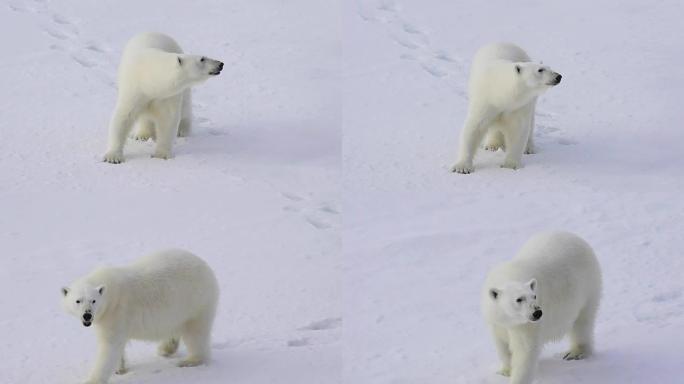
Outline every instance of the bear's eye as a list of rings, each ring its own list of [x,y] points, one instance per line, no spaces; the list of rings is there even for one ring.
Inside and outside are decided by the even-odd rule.
[[[544,72],[544,68],[541,68],[537,71],[540,73]]]
[[[536,294],[535,296],[534,294],[533,299],[536,300],[537,298]]]
[[[521,303],[526,300],[522,297],[518,298],[516,301],[517,303]]]
[[[205,57],[201,57],[200,62],[204,62],[205,61]]]
[[[95,304],[96,302],[96,300],[92,300],[92,304]]]
[[[81,300],[76,300],[76,303],[79,304],[81,303]]]

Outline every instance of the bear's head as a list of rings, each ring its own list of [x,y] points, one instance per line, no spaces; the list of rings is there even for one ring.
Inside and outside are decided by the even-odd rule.
[[[521,62],[519,63],[514,63],[514,69],[518,77],[522,80],[526,87],[535,93],[540,94],[550,88],[560,83],[562,75],[541,64],[529,62]]]
[[[184,80],[182,81],[190,86],[196,85],[205,81],[210,77],[219,75],[223,68],[224,64],[220,61],[202,56],[182,54],[178,54],[176,57],[176,62],[179,69],[179,77]]]
[[[486,292],[487,298],[487,310],[490,317],[496,324],[504,327],[508,327],[537,322],[542,318],[542,309],[537,300],[537,282],[535,278],[525,283],[515,282],[510,282],[500,287],[489,287]]]
[[[107,300],[106,287],[102,285],[95,286],[87,282],[76,282],[70,287],[62,287],[63,300],[62,304],[66,312],[78,318],[84,326],[89,327],[93,322],[97,321],[106,308]]]

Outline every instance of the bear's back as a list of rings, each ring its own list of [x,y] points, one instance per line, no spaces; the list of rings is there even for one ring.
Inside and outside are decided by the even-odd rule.
[[[126,53],[134,52],[143,49],[158,49],[166,52],[175,53],[183,53],[182,49],[174,39],[167,35],[161,33],[151,32],[145,32],[137,35],[130,39],[126,45],[124,51]]]
[[[473,65],[496,60],[500,60],[514,62],[528,62],[532,60],[523,49],[516,45],[511,43],[493,43],[484,46],[479,49],[476,54],[473,61]]]

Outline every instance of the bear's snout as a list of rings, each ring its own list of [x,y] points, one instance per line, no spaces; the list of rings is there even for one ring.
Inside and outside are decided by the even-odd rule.
[[[93,321],[92,320],[92,314],[88,312],[87,312],[83,314],[83,320],[87,322]]]
[[[533,312],[532,316],[532,320],[534,321],[538,321],[541,318],[543,313],[542,313],[541,309],[537,309]]]
[[[555,78],[555,83],[556,85],[560,83],[562,78],[562,75],[561,74],[557,74],[557,76]]]
[[[224,63],[219,61],[215,68],[211,73],[210,71],[210,75],[219,75],[223,68],[224,64]]]

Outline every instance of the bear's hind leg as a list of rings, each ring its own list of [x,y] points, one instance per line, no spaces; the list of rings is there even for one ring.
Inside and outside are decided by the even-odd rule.
[[[126,354],[122,353],[118,369],[115,372],[115,374],[120,375],[122,375],[128,372],[128,371],[125,364],[125,355]]]
[[[159,344],[158,349],[158,355],[165,357],[169,357],[176,353],[179,346],[179,339],[175,337],[165,340]]]
[[[154,121],[149,118],[141,118],[138,123],[138,128],[136,132],[133,136],[134,139],[140,141],[146,141],[150,139],[156,139]]]
[[[188,357],[177,364],[180,367],[191,367],[208,363],[210,356],[210,341],[211,329],[213,321],[213,311],[208,311],[204,314],[200,315],[199,317],[189,321],[184,325],[181,336],[185,344],[188,351]]]
[[[593,352],[593,336],[595,320],[598,305],[594,303],[589,303],[580,313],[569,333],[570,344],[571,342],[570,350],[563,355],[563,360],[580,360],[590,356]]]
[[[500,149],[505,150],[505,146],[504,137],[500,130],[494,128],[490,128],[490,130],[487,135],[485,139],[485,143],[484,148],[485,150],[494,151],[494,152]]]
[[[151,108],[157,117],[156,134],[157,139],[155,152],[152,156],[153,158],[168,159],[172,158],[172,146],[177,133],[180,119],[181,96],[177,95],[164,100],[153,102]]]
[[[530,117],[531,106],[529,105],[511,113],[505,117],[505,128],[503,131],[506,147],[506,156],[501,168],[518,169],[522,167],[522,156],[529,137]]]
[[[191,89],[187,89],[183,94],[181,117],[180,122],[178,128],[177,137],[186,137],[190,135],[192,128],[192,100]]]

